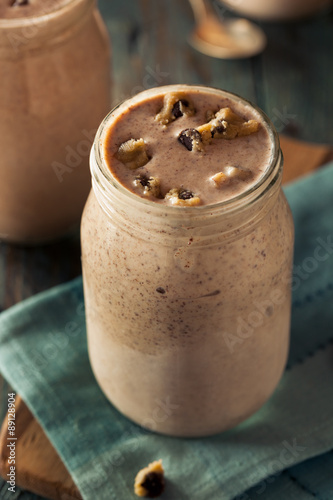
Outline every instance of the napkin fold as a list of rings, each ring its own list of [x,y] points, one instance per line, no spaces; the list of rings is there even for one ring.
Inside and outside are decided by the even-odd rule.
[[[0,372],[21,396],[39,421],[67,467],[85,500],[134,500],[133,481],[138,470],[155,459],[162,458],[167,477],[167,485],[163,500],[230,500],[238,496],[238,500],[259,499],[308,499],[333,497],[333,344],[333,216],[333,164],[286,187],[285,191],[294,216],[296,231],[295,264],[293,276],[293,305],[291,347],[287,369],[274,395],[256,414],[232,430],[209,438],[187,439],[164,437],[142,429],[125,418],[108,402],[98,387],[90,368],[87,352],[82,285],[81,278],[28,299],[0,315]],[[5,490],[5,483],[0,484],[0,492]]]

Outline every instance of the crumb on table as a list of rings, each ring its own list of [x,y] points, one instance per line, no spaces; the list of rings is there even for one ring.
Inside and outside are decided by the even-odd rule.
[[[134,487],[134,491],[136,495],[142,497],[155,498],[159,496],[163,493],[165,485],[164,476],[164,470],[162,464],[162,459],[151,463],[146,467],[139,471],[135,479]]]

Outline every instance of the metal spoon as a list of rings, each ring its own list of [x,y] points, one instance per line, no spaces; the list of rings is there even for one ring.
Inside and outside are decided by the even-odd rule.
[[[221,21],[207,0],[189,0],[195,16],[196,25],[191,35],[189,40],[192,46],[197,50],[209,56],[225,59],[242,58],[250,57],[259,53],[265,48],[267,40],[265,34],[258,26],[243,18],[237,19],[233,19]]]

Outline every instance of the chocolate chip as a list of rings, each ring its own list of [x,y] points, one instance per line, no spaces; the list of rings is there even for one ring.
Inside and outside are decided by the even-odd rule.
[[[166,292],[167,291],[163,288],[161,287],[157,287],[159,288],[156,288],[156,292],[160,293],[161,294],[165,294]]]
[[[145,175],[142,174],[138,176],[137,175],[136,180],[144,187],[146,187],[150,185],[150,183],[149,178]]]
[[[29,0],[13,0],[11,5],[12,7],[25,6],[29,4]]]
[[[181,189],[179,192],[179,199],[186,200],[190,199],[194,197],[193,193],[190,191],[185,189]]]
[[[174,105],[172,110],[172,114],[176,119],[181,117],[184,113],[183,112],[183,107],[187,108],[189,106],[189,102],[186,100],[178,100]]]
[[[145,196],[155,196],[153,197],[159,198],[161,193],[160,192],[160,181],[156,178],[149,176],[145,174],[141,174],[137,176],[136,177],[134,181],[134,186],[139,187]]]
[[[142,482],[142,486],[147,492],[147,496],[150,498],[155,498],[159,496],[163,493],[165,485],[163,475],[155,472],[149,472],[145,477],[145,478],[144,482]]]
[[[215,127],[211,130],[211,135],[213,138],[216,133],[222,134],[220,133],[223,133],[226,129],[226,128],[222,123],[222,122],[219,123],[221,124]]]
[[[178,137],[178,141],[183,145],[190,151],[194,149],[200,149],[200,145],[202,141],[200,133],[197,130],[193,129],[186,129],[182,131]]]

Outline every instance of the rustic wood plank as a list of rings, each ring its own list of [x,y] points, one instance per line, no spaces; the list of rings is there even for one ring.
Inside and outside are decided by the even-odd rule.
[[[42,429],[20,397],[16,397],[16,435],[17,439],[16,446],[16,483],[18,487],[25,489],[44,496],[53,500],[73,500],[82,498],[70,476],[57,453],[53,447]],[[6,419],[1,430],[0,437],[0,473],[3,478],[9,473],[7,438],[7,419]]]
[[[79,234],[77,232],[75,235],[52,244],[39,247],[31,247],[27,248],[11,245],[4,243],[0,243],[0,310],[4,310],[30,296],[56,285],[72,279],[81,273],[80,250]],[[0,374],[0,425],[6,415],[6,404],[9,387]]]
[[[80,248],[79,235],[77,232],[75,235],[52,244],[38,247],[22,247],[4,243],[0,243],[0,266],[3,270],[0,275],[0,289],[2,293],[0,296],[0,308],[3,310],[32,295],[55,285],[71,279],[80,274],[81,270],[80,257]]]
[[[7,401],[8,395],[11,390],[9,385],[1,375],[0,376],[0,426],[2,425],[1,424],[4,420],[6,416],[8,408],[7,405]]]
[[[137,1],[127,1],[125,2],[100,2],[100,8],[110,34],[112,42],[112,105],[114,106],[123,100],[143,89],[142,85],[143,71],[141,58],[137,56],[142,40],[143,28],[140,9]]]
[[[295,140],[281,134],[280,139],[280,143],[284,158],[283,183],[285,184],[311,172],[328,161],[333,158],[332,154],[333,149],[327,146],[299,141]]]

